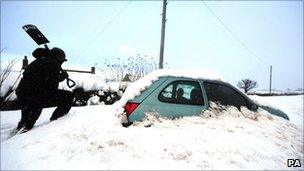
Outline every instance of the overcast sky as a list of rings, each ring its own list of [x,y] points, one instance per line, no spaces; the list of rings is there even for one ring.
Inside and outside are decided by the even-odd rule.
[[[241,79],[248,78],[256,80],[260,89],[269,89],[269,66],[273,65],[273,87],[278,89],[297,88],[303,88],[303,1],[254,1],[250,2],[226,1],[190,1],[169,1],[167,8],[167,19],[164,61],[169,64],[165,67],[177,69],[209,69],[214,70],[222,75],[234,85]],[[1,50],[4,49],[1,55],[1,63],[11,58],[12,54],[23,55],[30,54],[37,46],[21,28],[24,24],[34,24],[41,30],[50,41],[50,47],[59,47],[65,50],[68,60],[66,67],[73,66],[92,67],[96,62],[98,67],[104,68],[103,63],[105,59],[116,61],[117,58],[126,59],[137,54],[158,58],[159,54],[162,5],[162,1],[92,1],[88,2],[72,1],[61,2],[57,1],[1,1]]]

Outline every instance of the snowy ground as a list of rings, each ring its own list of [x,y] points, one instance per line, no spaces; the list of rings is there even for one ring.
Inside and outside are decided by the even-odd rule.
[[[116,105],[102,106],[73,107],[68,115],[56,121],[49,123],[48,120],[54,108],[45,109],[36,124],[35,128],[27,133],[8,138],[10,132],[16,125],[20,116],[20,111],[1,112],[1,170],[14,169],[41,169],[125,169],[188,169],[296,169],[300,168],[287,168],[286,163],[288,158],[297,158],[301,160],[303,170],[303,94],[302,96],[258,97],[274,106],[279,106],[292,118],[290,122],[261,111],[259,117],[255,120],[244,117],[244,114],[231,107],[219,114],[214,111],[207,111],[215,114],[210,117],[189,117],[173,120],[158,118],[152,118],[141,123],[137,123],[127,128],[122,127],[118,118]]]
[[[303,99],[304,96],[302,95],[299,95],[295,96],[282,96],[284,97],[277,96],[269,97],[271,96],[266,97],[256,96],[248,96],[250,97],[264,103],[274,107],[278,108],[288,114],[289,114],[290,121],[297,125],[298,127],[303,129],[303,108],[304,104]]]

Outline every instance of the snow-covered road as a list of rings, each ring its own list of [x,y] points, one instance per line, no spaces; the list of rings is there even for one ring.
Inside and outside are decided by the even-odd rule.
[[[300,159],[303,168],[303,96],[261,97],[273,106],[280,106],[292,118],[290,122],[275,116],[272,117],[262,112],[260,117],[256,120],[246,118],[234,108],[229,108],[222,114],[211,118],[201,117],[189,117],[173,120],[158,118],[135,124],[127,128],[122,127],[117,116],[117,109],[116,105],[102,106],[73,107],[68,115],[56,121],[49,123],[48,119],[55,108],[45,109],[36,124],[35,128],[27,133],[9,138],[9,133],[16,125],[20,117],[20,111],[1,112],[1,170],[14,169],[41,169],[83,169],[125,169],[215,169],[300,169],[298,168],[288,168],[286,164],[288,158]],[[152,127],[144,127],[152,122]]]

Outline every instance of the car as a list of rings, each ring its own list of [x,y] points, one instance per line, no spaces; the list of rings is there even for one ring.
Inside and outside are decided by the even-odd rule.
[[[224,105],[229,105],[237,107],[240,111],[243,105],[252,111],[256,111],[260,107],[275,115],[282,117],[289,120],[288,116],[283,112],[277,109],[267,106],[258,105],[246,95],[236,88],[227,82],[215,79],[192,78],[183,76],[166,75],[158,77],[150,86],[148,86],[136,96],[132,99],[128,100],[124,106],[124,110],[127,117],[127,123],[123,124],[127,126],[130,125],[135,121],[139,121],[143,120],[146,112],[156,112],[163,117],[170,118],[174,118],[186,116],[200,115],[205,110],[208,108],[211,101],[215,102],[219,102]]]

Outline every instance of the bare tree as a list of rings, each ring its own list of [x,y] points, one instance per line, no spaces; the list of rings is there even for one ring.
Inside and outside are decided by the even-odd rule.
[[[237,86],[241,89],[244,89],[245,94],[246,93],[250,90],[257,87],[257,82],[253,80],[247,79],[242,79],[242,80],[238,82]]]
[[[129,80],[133,82],[134,81],[142,77],[156,69],[157,69],[157,62],[155,58],[146,56],[142,57],[139,53],[134,57],[129,57],[126,62],[123,59],[117,58],[117,61],[114,63],[112,63],[106,59],[104,63],[108,69],[103,72],[104,73],[106,78],[115,81],[121,81],[127,76]]]
[[[19,81],[22,75],[22,72],[19,72],[18,77],[14,80],[8,80],[14,82],[11,82],[9,87],[7,89],[3,90],[2,89],[3,93],[2,96],[0,93],[0,109],[2,109],[4,104],[4,102],[6,102],[13,93],[15,91],[17,84]],[[0,85],[1,89],[3,88],[3,84],[8,78],[12,71],[13,66],[16,64],[17,60],[15,59],[11,60],[13,61],[9,61],[7,66],[3,69],[1,69],[0,80]]]

